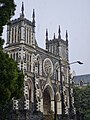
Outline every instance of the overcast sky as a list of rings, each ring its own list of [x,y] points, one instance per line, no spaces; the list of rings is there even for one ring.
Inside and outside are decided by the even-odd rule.
[[[56,33],[56,38],[58,35],[58,27],[60,24],[61,28],[61,35],[64,40],[65,38],[65,32],[67,29],[69,36],[69,61],[72,62],[78,60],[82,61],[85,64],[81,65],[75,64],[71,65],[71,70],[76,72],[77,75],[86,74],[90,73],[90,54],[89,50],[90,46],[90,0],[23,0],[24,4],[24,7],[25,17],[29,19],[30,20],[32,20],[32,10],[35,9],[36,17],[36,38],[38,43],[40,47],[44,48],[45,46],[45,31],[47,27],[49,31],[49,38],[51,39],[53,38],[53,34]],[[16,6],[17,4],[15,15],[13,18],[15,18],[19,17],[21,10],[21,6],[22,0],[15,0]]]

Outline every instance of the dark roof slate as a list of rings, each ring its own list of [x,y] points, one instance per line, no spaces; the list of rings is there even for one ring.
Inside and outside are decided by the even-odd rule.
[[[81,82],[79,81],[83,81],[83,83],[90,83],[90,74],[85,74],[87,75],[82,75],[74,76],[73,80],[75,84],[77,84]]]

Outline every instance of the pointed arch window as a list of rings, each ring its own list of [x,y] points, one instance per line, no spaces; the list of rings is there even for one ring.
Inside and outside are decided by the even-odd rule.
[[[29,89],[29,99],[31,103],[31,89]]]
[[[30,72],[31,70],[31,54],[30,56]]]
[[[60,75],[60,69],[59,64],[60,63],[56,62],[54,68],[55,72],[54,73],[54,78],[59,81],[60,77],[59,73]]]
[[[38,75],[40,75],[40,65],[39,60],[37,64],[38,68]]]
[[[39,58],[37,58],[37,63],[36,64],[37,70],[37,74],[40,75],[40,67]]]
[[[18,51],[16,54],[16,60],[18,63]]]
[[[40,55],[38,54],[36,57],[36,65],[37,73],[38,75],[42,75],[42,60]]]
[[[31,29],[29,29],[29,44],[31,44]]]
[[[12,44],[14,40],[14,28],[12,28]]]
[[[56,80],[58,80],[58,69],[56,69]]]
[[[20,28],[18,26],[18,43],[20,40]]]
[[[27,37],[27,44],[28,42],[28,27],[26,31]]]

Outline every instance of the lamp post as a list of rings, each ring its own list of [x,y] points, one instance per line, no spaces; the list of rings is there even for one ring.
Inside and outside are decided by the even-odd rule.
[[[69,65],[77,63],[80,64],[84,64],[80,61],[75,61],[70,63],[69,64]]]
[[[71,89],[70,80],[69,71],[68,70],[70,69],[70,65],[75,64],[77,64],[75,63],[82,65],[80,64],[84,64],[80,61],[76,61],[69,63],[66,62],[66,63],[67,64],[63,66],[61,58],[59,61],[60,69],[60,81],[61,89],[60,87],[61,95],[61,99],[62,105],[61,103],[62,111],[62,120],[66,119],[64,118],[65,116],[65,110],[64,97],[63,90],[63,86],[62,73],[63,75],[62,70],[62,66],[65,67],[66,65],[67,68],[67,80],[69,87],[68,85],[69,90],[68,88],[69,92],[69,105],[70,103],[69,108],[69,116],[70,120],[71,120],[71,118],[72,108],[71,110],[72,106],[71,99],[72,101],[71,96]],[[69,77],[68,78],[68,76],[69,76]]]
[[[34,113],[38,112],[37,111],[37,105],[36,92],[36,86],[35,85],[36,81],[37,69],[37,61],[35,61],[34,67],[33,78],[34,90]]]
[[[54,110],[55,108],[54,120],[58,119],[57,118],[57,106],[56,93],[56,79],[55,82],[55,87],[54,100]]]
[[[61,63],[61,58],[59,61],[60,75],[60,87],[61,97],[62,105],[61,103],[62,109],[62,118],[61,119],[63,120],[64,110],[64,101],[63,88],[62,76],[62,72],[61,68],[62,64]],[[57,84],[56,83],[56,71],[54,76],[55,84],[55,88],[54,101],[54,108],[55,112],[54,116],[54,120],[57,120],[57,106],[56,93]]]
[[[62,73],[62,66],[61,59],[59,60],[60,70],[60,82],[61,88],[60,86],[61,96],[61,101],[62,113],[61,119],[63,120],[63,118],[65,114],[65,110],[64,99],[63,90],[63,86]]]
[[[71,84],[73,83],[70,83],[71,76],[70,75],[68,79],[68,76],[69,74],[67,71],[68,75],[67,73],[67,78],[69,82],[69,120],[70,120],[74,119],[72,120],[76,119],[72,117],[74,117],[73,114],[74,113],[73,109],[74,105],[73,107],[72,102],[71,89]],[[77,63],[81,65],[84,64],[80,61],[74,61],[76,62],[72,62],[67,65],[69,66],[73,64]],[[66,70],[68,71],[68,69]],[[67,66],[67,68],[68,68],[68,67]]]
[[[60,70],[60,86],[61,100],[62,114],[61,119],[64,120],[65,112],[64,98],[63,90],[63,86],[62,73],[62,66],[63,66],[61,62],[62,61],[60,58],[59,62]],[[58,119],[57,118],[57,106],[56,93],[56,78],[55,80],[55,90],[54,101],[55,105],[54,103],[55,108],[54,106],[55,109],[54,120]],[[72,115],[70,114],[71,110],[71,105],[72,107],[71,100],[71,92],[70,87],[71,89],[70,82],[70,78],[68,78],[69,73],[67,72],[67,79],[69,82],[69,101],[70,105],[69,114]],[[76,61],[74,62],[68,63],[64,66],[67,66],[67,70],[68,72],[68,68],[71,68],[69,66],[72,64],[78,63],[79,64],[84,64],[80,61]],[[56,76],[56,75],[55,74],[55,76]],[[71,119],[71,116],[70,117]]]

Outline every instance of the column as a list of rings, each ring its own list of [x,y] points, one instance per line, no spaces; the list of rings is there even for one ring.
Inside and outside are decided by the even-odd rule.
[[[61,102],[59,101],[57,101],[57,114],[62,114]]]
[[[10,38],[9,39],[10,34],[10,30],[8,25],[7,28],[7,44],[9,44],[9,40]]]
[[[29,30],[29,44],[31,44],[31,27]]]
[[[25,33],[24,28],[24,21],[22,21],[21,26],[21,41],[25,42],[24,41],[24,31]]]
[[[29,28],[28,30],[28,45],[29,43]]]
[[[12,27],[10,30],[10,43],[12,43]]]
[[[51,109],[54,113],[54,100],[51,100]]]
[[[15,26],[13,29],[13,43],[15,43]]]
[[[41,98],[40,110],[42,113],[43,111],[43,98]]]
[[[18,25],[16,28],[16,44],[19,40],[18,39]]]

